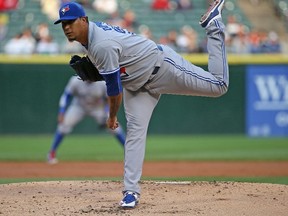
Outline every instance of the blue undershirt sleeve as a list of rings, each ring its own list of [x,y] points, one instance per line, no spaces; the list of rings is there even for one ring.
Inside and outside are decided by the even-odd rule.
[[[59,104],[59,109],[58,113],[65,113],[67,107],[72,97],[72,95],[68,92],[65,91],[63,95],[61,96]]]
[[[110,96],[115,96],[121,93],[122,93],[123,90],[120,77],[120,70],[117,70],[116,72],[109,74],[102,73],[101,75],[103,76],[106,82],[107,90],[107,95]]]

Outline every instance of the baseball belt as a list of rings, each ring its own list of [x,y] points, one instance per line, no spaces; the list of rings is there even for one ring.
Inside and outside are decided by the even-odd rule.
[[[159,72],[160,67],[158,66],[156,66],[153,71],[152,74],[153,75],[157,74],[158,70]],[[163,49],[161,45],[157,44],[158,51],[159,50],[163,52]]]

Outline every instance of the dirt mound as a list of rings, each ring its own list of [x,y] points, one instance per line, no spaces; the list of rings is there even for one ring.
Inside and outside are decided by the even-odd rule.
[[[154,215],[183,215],[236,216],[250,215],[257,216],[269,215],[286,216],[288,211],[288,185],[244,183],[224,182],[157,182],[147,181],[141,182],[142,192],[140,202],[136,209],[130,210],[123,210],[118,207],[118,203],[122,197],[122,182],[110,181],[52,181],[50,182],[35,182],[6,184],[0,185],[0,215],[10,216],[53,215],[69,216],[88,215]]]

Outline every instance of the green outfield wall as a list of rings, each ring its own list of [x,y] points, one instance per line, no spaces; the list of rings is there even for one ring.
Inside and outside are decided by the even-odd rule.
[[[56,128],[56,123],[59,98],[69,78],[73,73],[72,69],[68,66],[69,56],[52,56],[12,57],[0,55],[0,134],[26,133],[33,134],[53,133]],[[230,87],[228,93],[220,98],[212,98],[168,95],[163,95],[152,117],[149,129],[149,133],[170,134],[174,134],[239,133],[245,133],[245,69],[247,64],[288,64],[288,56],[257,56],[253,57],[245,56],[240,57],[234,56],[229,56],[230,78]],[[96,133],[100,132],[97,126],[92,119],[87,118],[75,128],[74,133]],[[197,65],[207,68],[207,55],[190,55],[185,57]],[[121,123],[125,126],[124,112],[122,107],[118,116]]]

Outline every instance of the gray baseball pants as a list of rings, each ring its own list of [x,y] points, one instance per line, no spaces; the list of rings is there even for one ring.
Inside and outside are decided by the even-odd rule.
[[[145,153],[147,130],[152,113],[160,98],[161,94],[169,94],[199,96],[216,97],[226,94],[229,83],[229,74],[225,48],[224,25],[221,20],[215,20],[213,24],[206,29],[208,39],[207,46],[209,56],[208,67],[208,72],[192,64],[184,59],[169,47],[163,46],[164,61],[156,75],[152,75],[148,82],[139,91],[131,91],[124,89],[124,105],[127,122],[127,131],[125,147],[124,176],[124,191],[131,191],[140,194],[140,189],[139,182],[141,178]]]

